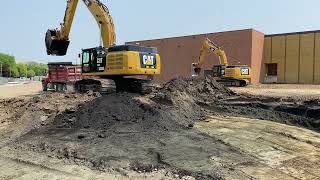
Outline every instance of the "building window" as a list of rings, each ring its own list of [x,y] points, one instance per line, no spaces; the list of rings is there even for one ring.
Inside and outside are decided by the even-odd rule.
[[[266,64],[266,70],[267,76],[277,76],[277,64],[275,63],[271,63],[273,64]]]

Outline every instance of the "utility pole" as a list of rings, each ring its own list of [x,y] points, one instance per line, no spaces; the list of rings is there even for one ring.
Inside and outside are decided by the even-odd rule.
[[[4,76],[3,75],[2,70],[2,62],[0,62],[0,77]]]

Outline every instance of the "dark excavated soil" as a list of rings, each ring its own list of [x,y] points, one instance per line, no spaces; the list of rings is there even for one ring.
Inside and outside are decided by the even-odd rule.
[[[113,93],[103,96],[96,94],[77,95],[73,94],[59,95],[43,94],[30,99],[12,100],[0,103],[7,107],[8,117],[2,119],[10,120],[22,127],[10,137],[10,133],[1,136],[6,137],[9,148],[33,151],[46,154],[50,157],[62,159],[105,171],[116,171],[123,172],[131,170],[146,172],[154,171],[160,168],[181,176],[192,176],[198,179],[220,179],[228,175],[228,177],[247,178],[243,172],[236,170],[238,165],[245,164],[255,164],[260,163],[251,156],[216,139],[197,131],[193,127],[195,122],[206,120],[208,115],[215,114],[221,116],[240,116],[273,121],[308,128],[320,132],[319,101],[297,102],[274,98],[251,97],[243,95],[239,95],[208,78],[202,79],[188,79],[178,78],[170,81],[151,94],[144,96],[127,93]],[[224,157],[228,157],[231,163],[226,167],[222,167],[216,164],[208,163],[208,158],[213,155]],[[26,131],[21,124],[26,121],[30,123]],[[12,110],[18,105],[20,110]]]

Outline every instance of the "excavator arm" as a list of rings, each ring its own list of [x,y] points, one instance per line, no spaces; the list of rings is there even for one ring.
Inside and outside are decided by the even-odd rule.
[[[193,70],[193,76],[198,76],[201,72],[202,67],[205,62],[206,57],[208,50],[219,57],[220,64],[223,65],[227,66],[228,64],[228,62],[226,54],[219,46],[213,43],[210,39],[206,38],[204,42],[203,41],[202,49],[201,47],[199,58],[197,63],[193,63],[192,66]]]
[[[49,29],[46,34],[45,43],[46,41],[47,54],[50,55],[62,56],[66,55],[68,47],[70,43],[69,36],[71,29],[74,17],[78,4],[78,0],[67,0],[67,5],[63,23],[61,25],[60,29]],[[102,41],[105,48],[109,48],[111,46],[115,45],[116,39],[115,29],[112,18],[107,7],[102,3],[98,0],[83,0],[83,1],[95,19],[98,24],[100,28]]]

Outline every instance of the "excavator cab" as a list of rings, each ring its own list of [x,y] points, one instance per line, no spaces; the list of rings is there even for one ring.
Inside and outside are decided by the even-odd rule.
[[[70,43],[70,41],[68,40],[59,40],[58,37],[58,33],[60,33],[56,30],[51,30],[49,29],[46,33],[45,42],[48,56],[49,55],[62,56],[66,55],[68,47]]]
[[[226,65],[214,65],[212,69],[212,74],[213,72],[212,76],[215,77],[220,77],[220,78],[225,76]]]
[[[107,51],[105,48],[101,47],[98,47],[94,48],[86,49],[82,50],[82,72],[84,73],[88,73],[103,72],[105,69],[106,63]]]
[[[224,65],[214,65],[212,69],[208,70],[204,70],[204,76],[208,76],[216,78],[222,78],[224,77],[226,72],[226,67],[228,66]]]

